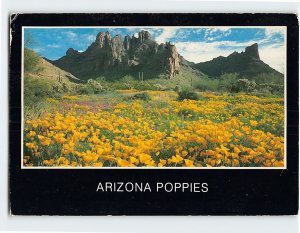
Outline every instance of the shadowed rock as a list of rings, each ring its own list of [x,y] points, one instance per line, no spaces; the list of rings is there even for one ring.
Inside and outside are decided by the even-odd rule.
[[[261,59],[260,58],[258,50],[258,45],[259,44],[255,43],[254,44],[245,48],[245,52],[244,54],[252,57],[257,59]]]
[[[156,41],[153,40],[151,34],[147,31],[142,30],[138,33],[138,37],[128,35],[123,39],[119,34],[112,38],[109,32],[99,32],[96,37],[95,41],[84,52],[80,53],[73,49],[69,49],[64,57],[52,62],[54,64],[84,79],[96,77],[109,73],[114,69],[114,73],[121,77],[126,75],[129,73],[138,74],[138,72],[143,72],[145,78],[151,78],[163,74],[171,78],[179,72],[180,68],[180,56],[177,51],[175,46],[169,43],[158,45]]]

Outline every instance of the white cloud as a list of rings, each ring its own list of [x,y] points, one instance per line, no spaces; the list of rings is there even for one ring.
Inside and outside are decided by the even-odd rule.
[[[282,73],[284,73],[286,56],[285,57],[286,51],[285,46],[281,45],[281,46],[268,45],[270,46],[266,46],[260,49],[259,50],[260,57],[262,61],[269,65],[273,68]]]
[[[95,35],[91,34],[87,34],[83,36],[85,37],[84,38],[88,41],[91,42],[95,40],[96,36],[95,38]]]
[[[33,51],[37,53],[42,53],[40,52],[44,51],[44,48],[40,47],[36,47],[32,49]]]
[[[57,44],[50,44],[46,46],[49,48],[60,48],[61,46]]]
[[[204,30],[205,32],[205,28],[196,28],[198,29],[193,29],[193,33],[199,34],[203,32]]]
[[[154,39],[159,43],[164,43],[166,42],[171,38],[175,36],[178,29],[179,28],[164,28],[162,33]]]
[[[197,63],[211,60],[216,57],[221,56],[226,56],[235,51],[223,49],[222,50],[219,46],[222,44],[219,42],[214,42],[210,43],[204,42],[177,42],[179,43],[175,43],[177,49],[180,54],[186,59],[190,61]]]
[[[226,37],[227,36],[231,34],[231,28],[227,27],[223,27],[219,28],[208,28],[205,30],[205,34],[204,38],[208,41],[211,41]]]
[[[147,31],[151,34],[152,38],[154,38],[163,30],[160,28],[129,28],[127,29],[128,31],[130,36],[135,35],[133,36],[138,37],[138,32],[143,31],[141,30]]]
[[[273,35],[278,34],[284,35],[285,33],[285,27],[267,27],[265,30],[265,34],[267,38],[271,38]]]
[[[65,33],[70,40],[75,40],[77,38],[77,34],[73,32],[69,31],[65,32]]]

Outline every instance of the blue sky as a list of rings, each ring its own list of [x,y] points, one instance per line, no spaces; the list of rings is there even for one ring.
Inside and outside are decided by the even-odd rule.
[[[188,60],[195,62],[201,62],[213,59],[218,56],[226,56],[235,51],[239,52],[243,51],[245,47],[258,42],[261,59],[272,67],[283,73],[285,64],[285,56],[286,50],[284,41],[285,35],[285,27],[245,28],[218,27],[206,28],[196,27],[190,28],[174,27],[152,28],[147,27],[143,28],[139,27],[121,28],[102,28],[24,28],[24,38],[26,39],[30,33],[35,43],[28,46],[44,57],[53,60],[57,59],[65,55],[67,49],[72,48],[81,52],[86,50],[89,45],[95,40],[96,36],[99,32],[109,31],[112,37],[119,34],[123,37],[126,35],[137,35],[137,31],[145,30],[149,31],[154,39],[160,43],[168,41],[176,45],[178,52]]]

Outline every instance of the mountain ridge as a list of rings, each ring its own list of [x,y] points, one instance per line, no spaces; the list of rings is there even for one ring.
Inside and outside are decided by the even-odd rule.
[[[240,76],[252,79],[255,76],[266,73],[274,75],[279,78],[283,78],[283,74],[269,66],[269,65],[263,62],[260,58],[257,42],[253,44],[246,47],[245,50],[240,53],[236,52],[232,53],[226,57],[222,56],[217,57],[209,61],[197,63],[193,67],[203,72],[211,77],[217,77],[225,73],[238,73]]]
[[[185,71],[184,67],[190,67],[198,71],[199,78],[206,76],[215,78],[220,76],[225,73],[238,73],[240,77],[252,79],[257,76],[263,74],[271,74],[279,79],[283,79],[283,74],[272,68],[261,60],[260,57],[257,43],[247,46],[242,53],[234,52],[226,57],[220,56],[206,62],[194,63],[187,60],[179,54],[175,45],[168,42],[159,44],[154,40],[149,32],[143,30],[139,32],[137,37],[134,35],[131,36],[127,35],[123,38],[119,35],[112,37],[109,32],[98,32],[96,38],[84,52],[80,52],[70,48],[66,51],[66,55],[58,59],[50,62],[54,65],[73,74],[83,80],[87,80],[91,78],[104,77],[111,81],[118,80],[127,75],[129,75],[137,79],[143,78],[143,80],[162,77],[167,79],[171,79],[180,73]]]

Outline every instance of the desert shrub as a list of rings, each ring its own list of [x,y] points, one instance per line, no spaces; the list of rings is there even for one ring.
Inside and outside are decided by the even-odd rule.
[[[125,76],[119,81],[123,84],[124,88],[125,89],[129,89],[127,90],[132,89],[134,88],[134,82],[135,82],[134,78],[130,75],[127,75]]]
[[[210,78],[203,78],[194,82],[194,88],[200,91],[217,91],[218,89],[219,81],[218,79]]]
[[[284,83],[284,79],[283,75],[272,73],[262,73],[257,75],[252,79],[258,84],[263,84],[270,83],[274,84],[283,85]]]
[[[236,92],[234,91],[236,83],[239,78],[239,75],[236,73],[225,73],[219,77],[219,81],[217,89],[220,91],[232,92]]]
[[[62,82],[61,85],[62,85],[62,89],[64,93],[68,92],[72,92],[73,90],[72,84],[67,82]]]
[[[199,84],[195,85],[195,88],[200,91],[211,91],[211,88],[209,87],[210,86],[204,83],[197,83]]]
[[[176,98],[180,101],[185,100],[183,99],[198,100],[199,98],[199,97],[197,93],[191,90],[187,89],[182,89],[184,90],[180,90],[178,93],[178,98]]]
[[[47,97],[54,97],[56,93],[53,90],[53,83],[47,80],[36,78],[31,77],[29,76],[25,76],[24,83],[24,99],[25,105],[31,105],[40,101],[46,98]]]
[[[95,79],[98,83],[106,82],[106,77],[102,76],[100,76]]]
[[[89,95],[94,94],[94,90],[91,87],[91,86],[84,84],[78,84],[75,89],[75,93],[81,95]]]
[[[156,83],[155,85],[154,83],[154,88],[159,91],[167,89],[164,87],[164,86],[158,83]]]
[[[33,51],[29,49],[25,48],[24,51],[24,70],[25,72],[36,73],[42,70],[42,66],[41,68],[39,64],[40,59],[38,55]]]
[[[151,100],[151,98],[149,94],[145,92],[141,93],[138,93],[131,97],[133,99],[138,99],[142,100],[147,101]]]
[[[95,80],[91,79],[89,79],[86,85],[87,85],[88,89],[92,91],[92,94],[99,94],[99,93],[104,91],[104,90],[101,84]]]
[[[143,91],[148,90],[156,90],[155,86],[154,85],[151,81],[137,81],[133,84],[133,88],[137,90]]]
[[[258,86],[258,90],[263,93],[267,93],[283,95],[284,93],[284,85],[277,84],[271,83],[266,83],[264,84],[259,84]]]
[[[101,88],[101,92],[108,91],[115,89],[113,83],[114,82],[107,81],[105,77],[103,76],[99,76],[101,77],[98,77],[94,80],[97,82],[101,85],[102,89]]]
[[[101,84],[97,81],[92,79],[90,79],[84,84],[77,84],[75,88],[75,93],[73,94],[86,95],[98,94],[100,93],[105,91],[105,90]]]
[[[178,93],[183,89],[179,86],[177,84],[173,90]]]
[[[233,85],[232,90],[234,92],[244,92],[248,93],[254,91],[256,87],[256,85],[255,81],[251,81],[247,79],[238,79],[236,83]]]

